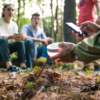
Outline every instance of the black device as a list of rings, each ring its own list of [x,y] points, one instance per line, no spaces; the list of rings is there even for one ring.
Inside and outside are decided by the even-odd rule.
[[[81,36],[83,36],[84,33],[87,37],[87,33],[85,31],[81,30],[80,29],[78,26],[73,23],[69,22],[64,24],[66,24],[66,26],[67,26],[71,29],[76,33],[80,35]]]

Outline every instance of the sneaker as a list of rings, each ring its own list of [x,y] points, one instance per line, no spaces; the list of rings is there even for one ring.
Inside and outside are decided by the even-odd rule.
[[[94,71],[100,71],[100,67],[96,66],[94,66]]]
[[[25,70],[23,69],[27,69],[27,67],[25,65],[22,69]]]
[[[16,67],[15,69],[14,65],[11,65],[7,70],[7,72],[17,72]]]
[[[82,71],[86,71],[87,67],[85,66],[80,70]]]

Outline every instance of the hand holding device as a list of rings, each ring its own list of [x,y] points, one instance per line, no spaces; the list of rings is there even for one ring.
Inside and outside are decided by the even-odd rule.
[[[67,26],[71,29],[81,37],[83,37],[83,35],[84,33],[87,37],[87,33],[79,28],[79,27],[74,24],[70,22],[69,22],[65,24],[67,25],[65,26]]]

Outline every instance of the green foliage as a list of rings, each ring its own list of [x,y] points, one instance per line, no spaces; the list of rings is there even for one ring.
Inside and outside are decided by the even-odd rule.
[[[27,82],[27,84],[23,87],[26,88],[31,89],[31,86],[35,84],[32,82]]]
[[[77,70],[75,69],[72,70],[75,72],[77,72]]]
[[[19,26],[21,32],[21,30],[22,26],[26,24],[29,24],[30,23],[30,19],[28,18],[21,17],[19,21],[20,23],[20,28]]]
[[[28,73],[32,71],[32,68],[30,68],[24,69],[24,70],[17,66],[14,66],[18,71],[23,72],[27,72]]]
[[[62,66],[62,67],[64,70],[68,70],[73,69],[74,65],[75,64],[65,64],[65,62]]]
[[[85,69],[88,74],[91,74],[91,71],[86,68]]]
[[[100,76],[97,76],[97,80],[100,81]]]
[[[37,5],[41,6],[40,5],[40,4],[42,1],[43,0],[38,0],[36,1]]]
[[[34,69],[36,69],[36,70],[40,68],[39,66],[35,66]]]

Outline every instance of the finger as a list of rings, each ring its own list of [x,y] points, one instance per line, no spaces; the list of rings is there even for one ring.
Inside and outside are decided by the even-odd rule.
[[[62,48],[62,43],[64,42],[61,42],[61,44],[60,42],[58,46]]]
[[[83,34],[83,38],[86,38],[86,36],[87,35]]]
[[[77,39],[78,38],[82,38],[83,37],[79,36],[79,34],[76,34]]]
[[[65,43],[63,42],[61,42],[61,44],[60,42],[58,46],[61,48],[65,47]]]
[[[86,27],[87,26],[87,22],[84,22],[80,25],[80,29],[83,30],[85,26]]]
[[[57,62],[61,61],[60,60],[60,58],[56,59]]]
[[[77,34],[73,31],[72,32],[73,34]]]

